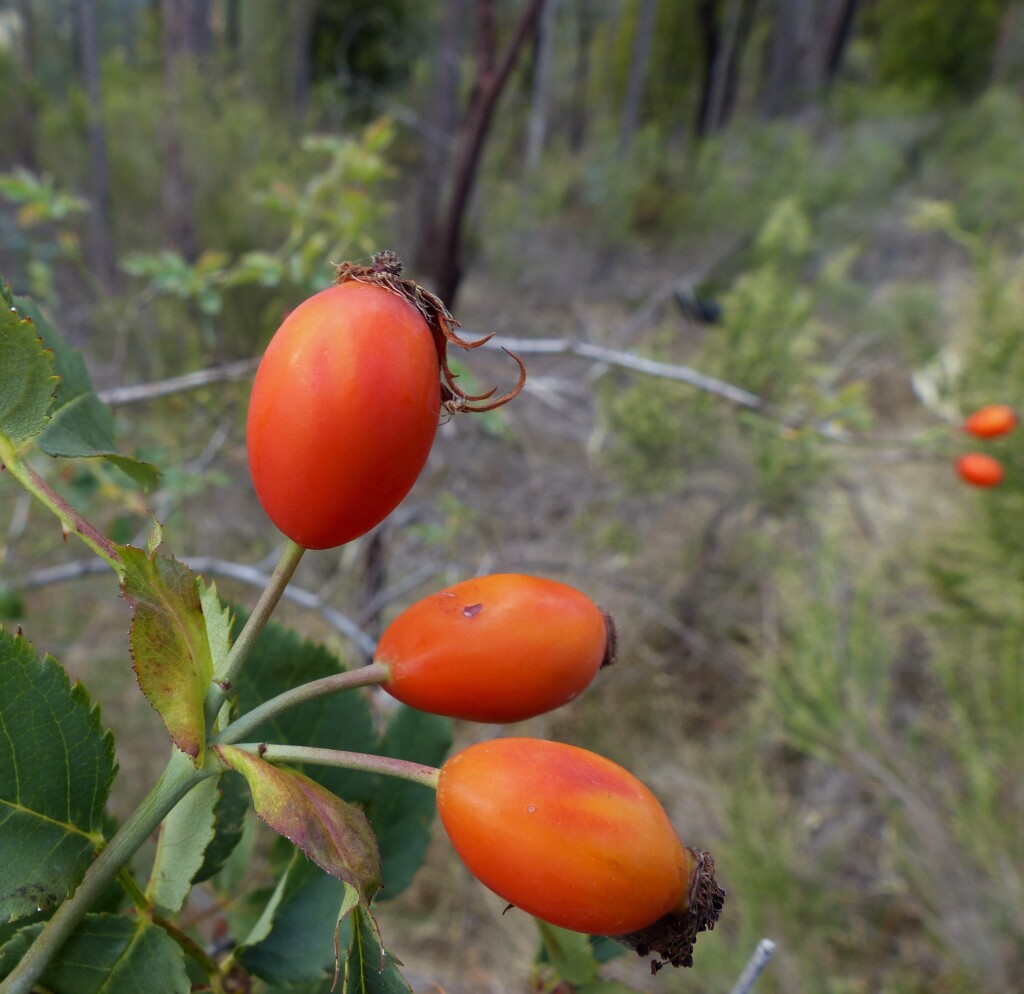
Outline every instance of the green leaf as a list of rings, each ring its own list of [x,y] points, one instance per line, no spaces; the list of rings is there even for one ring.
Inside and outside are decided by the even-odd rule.
[[[344,966],[345,980],[343,987],[345,994],[411,994],[411,988],[398,970],[399,962],[385,951],[376,921],[368,910],[361,906],[351,911],[351,941]]]
[[[377,923],[351,887],[319,871],[307,860],[296,854],[253,931],[236,952],[237,961],[248,971],[275,986],[294,991],[293,984],[319,984],[302,990],[326,991],[328,981],[338,969],[339,979],[336,989],[347,994],[409,994],[410,988],[398,971],[399,961],[384,952]]]
[[[131,918],[117,915],[91,914],[86,916],[44,971],[39,984],[54,994],[187,994],[191,989],[180,948],[167,933],[143,917]],[[17,963],[43,926],[36,925],[22,930],[0,949],[0,977],[6,976]]]
[[[92,705],[82,685],[72,687],[66,671],[49,655],[40,661],[28,641],[0,626],[0,854],[0,921],[26,916],[61,902],[77,886],[102,840],[101,816],[116,769],[112,735],[102,727],[98,708]]]
[[[204,863],[205,853],[215,834],[215,809],[220,796],[217,778],[209,778],[200,782],[174,807],[161,826],[155,859],[147,894],[164,913],[174,914],[180,910],[191,888],[193,880]]]
[[[39,337],[52,354],[53,369],[59,378],[52,415],[38,439],[38,446],[47,454],[56,457],[103,457],[124,472],[142,487],[148,489],[157,483],[159,472],[151,464],[120,454],[116,448],[113,414],[94,392],[85,364],[80,353],[68,345],[33,302],[25,298],[17,298],[18,310],[31,319]]]
[[[215,678],[222,670],[231,645],[231,632],[232,622],[230,610],[220,602],[215,583],[206,584],[199,580],[199,594]]]
[[[573,987],[595,980],[599,966],[593,954],[589,938],[586,934],[570,931],[538,920],[538,926],[543,946],[543,959],[550,963],[559,978],[568,981]]]
[[[392,899],[408,887],[423,861],[431,835],[431,829],[436,813],[436,792],[427,787],[394,777],[379,775],[371,786],[369,796],[352,799],[364,801],[366,812],[376,832],[382,859],[384,886],[378,899]],[[452,741],[452,723],[447,719],[400,705],[393,715],[376,753],[396,758],[410,758],[427,765],[440,766],[449,751]]]
[[[289,839],[326,871],[356,888],[367,903],[381,886],[380,859],[372,829],[361,811],[332,794],[310,778],[286,767],[278,767],[233,746],[222,745],[214,747],[223,761],[243,775],[249,784],[257,815],[279,834]]]
[[[251,806],[248,789],[242,778],[225,775],[215,779],[218,786],[218,797],[213,811],[214,825],[214,837],[206,849],[203,863],[193,879],[193,883],[200,883],[216,875],[223,868],[242,839],[245,825],[245,817]]]
[[[599,964],[604,964],[627,954],[627,948],[610,937],[591,935],[590,942],[595,957]]]
[[[335,930],[347,893],[345,883],[325,873],[296,851],[261,916],[250,934],[236,951],[236,959],[246,970],[275,985],[284,985],[301,982],[323,981],[333,974],[335,959]],[[338,928],[338,946],[345,950],[350,942],[349,923],[345,918]]]
[[[0,284],[0,405],[0,433],[15,441],[31,438],[40,433],[46,425],[53,404],[58,382],[54,372],[54,361],[52,353],[47,351],[31,320],[26,319],[16,308],[6,285]]]
[[[175,745],[201,765],[205,747],[205,697],[213,675],[213,663],[197,581],[193,573],[176,560],[128,546],[118,546],[123,568],[122,593],[132,606],[133,620],[130,635],[130,645],[139,684],[146,697],[161,717]]]

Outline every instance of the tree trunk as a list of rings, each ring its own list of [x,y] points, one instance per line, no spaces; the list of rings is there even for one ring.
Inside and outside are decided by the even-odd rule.
[[[810,63],[812,49],[810,0],[775,0],[773,21],[768,56],[766,84],[762,94],[762,113],[769,118],[795,109],[804,102],[810,93],[812,78]]]
[[[20,43],[17,47],[17,61],[21,85],[17,116],[17,125],[15,139],[17,160],[31,171],[39,170],[36,123],[37,112],[34,82],[37,57],[37,40],[36,25],[31,0],[18,0],[18,13],[21,29]]]
[[[96,0],[76,0],[74,9],[80,72],[87,103],[87,138],[90,160],[90,198],[89,227],[91,267],[104,290],[112,290],[115,282],[115,263],[111,221],[111,189],[103,115],[98,44],[96,26]]]
[[[293,103],[296,119],[301,121],[307,115],[312,82],[311,34],[313,22],[314,8],[313,0],[293,0],[292,15],[293,98]]]
[[[552,100],[552,84],[554,63],[556,18],[559,0],[547,0],[538,28],[534,69],[532,101],[527,136],[525,162],[528,171],[535,171],[539,166],[547,138]]]
[[[490,130],[498,100],[508,81],[524,44],[535,31],[545,0],[528,0],[500,62],[496,58],[496,44],[493,0],[477,0],[477,42],[476,77],[468,107],[465,113],[452,170],[451,194],[446,204],[437,242],[432,271],[435,292],[451,309],[462,277],[462,237],[465,214],[473,191],[483,149]]]
[[[583,149],[587,137],[590,77],[590,66],[591,44],[593,33],[593,23],[589,13],[590,8],[584,3],[576,3],[576,21],[575,54],[573,65],[571,107],[568,129],[569,149],[576,154]]]
[[[630,149],[640,122],[643,94],[645,86],[650,55],[653,43],[655,20],[657,9],[657,0],[641,0],[633,43],[626,93],[623,109],[618,151],[620,155],[626,154]]]
[[[858,5],[858,0],[830,0],[826,8],[822,22],[823,33],[819,66],[818,82],[827,85],[833,83],[841,68],[846,48],[853,33],[853,26]]]
[[[162,179],[161,202],[165,242],[189,260],[194,259],[198,250],[192,208],[191,187],[187,165],[181,124],[183,89],[187,65],[196,65],[200,57],[208,53],[212,42],[209,4],[203,0],[161,0],[164,107],[161,138],[164,170]]]
[[[1024,4],[1018,0],[1013,0],[1004,11],[993,59],[991,83],[1000,83],[1021,76],[1024,69]]]
[[[449,174],[459,121],[459,92],[461,80],[460,64],[465,40],[465,27],[470,19],[470,0],[447,0],[435,51],[434,75],[428,107],[424,113],[425,127],[422,137],[422,154],[418,182],[416,246],[414,262],[417,271],[429,273],[435,268],[441,209],[446,178]]]
[[[720,130],[730,118],[735,106],[740,63],[745,43],[753,23],[756,0],[729,0],[725,23],[720,31],[717,0],[700,0],[697,11],[699,28],[702,35],[705,58],[696,127],[697,136],[702,136]]]
[[[858,3],[854,0],[776,0],[768,64],[767,82],[762,99],[762,111],[768,117],[801,109],[823,86],[832,82],[840,70],[844,53],[851,34]]]

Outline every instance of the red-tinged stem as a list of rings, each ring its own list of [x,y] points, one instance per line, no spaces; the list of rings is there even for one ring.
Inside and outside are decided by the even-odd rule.
[[[254,754],[271,763],[307,763],[315,765],[323,765],[393,776],[436,789],[440,770],[436,768],[395,758],[362,753],[311,747],[255,743],[236,744],[234,748]]]
[[[376,685],[386,682],[390,675],[388,667],[381,663],[374,663],[360,668],[331,675],[296,687],[264,702],[233,722],[211,740],[212,744],[229,744],[237,742],[280,714],[304,702],[358,687]]]
[[[115,544],[97,529],[51,487],[38,473],[22,460],[14,445],[6,436],[0,435],[0,460],[13,477],[32,495],[55,514],[62,524],[67,534],[75,534],[121,576],[123,567]]]

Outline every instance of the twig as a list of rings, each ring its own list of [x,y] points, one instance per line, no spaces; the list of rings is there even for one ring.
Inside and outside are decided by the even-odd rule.
[[[736,983],[729,994],[748,994],[773,955],[776,947],[775,943],[768,939],[762,939],[751,956]]]
[[[253,374],[259,363],[259,357],[231,362],[154,382],[134,385],[129,385],[98,391],[99,398],[106,403],[112,405],[120,405],[144,401],[221,382],[245,379]]]
[[[587,342],[564,339],[521,339],[495,336],[485,346],[492,348],[505,348],[518,353],[572,355],[591,359],[611,365],[688,384],[721,397],[744,408],[761,411],[765,408],[765,400],[759,396],[734,385],[703,374],[687,366],[670,364],[641,357]]]
[[[365,656],[372,657],[376,647],[375,641],[350,618],[327,604],[316,593],[290,584],[283,593],[283,598],[317,612],[344,636],[354,643]],[[96,557],[71,562],[30,572],[18,578],[17,585],[23,589],[45,586],[107,571],[107,565]],[[255,567],[207,556],[180,560],[196,573],[223,576],[262,589],[268,582],[269,574]]]
[[[853,438],[828,420],[808,423],[771,408],[763,397],[730,383],[702,373],[688,366],[662,362],[589,342],[566,339],[525,339],[495,336],[485,344],[485,348],[509,350],[517,354],[540,354],[573,356],[647,375],[681,382],[721,398],[739,407],[771,417],[788,427],[808,427],[823,437],[836,442],[851,442]],[[139,402],[219,382],[245,379],[255,371],[259,359],[246,359],[159,381],[110,389],[99,393],[100,398],[111,405]]]

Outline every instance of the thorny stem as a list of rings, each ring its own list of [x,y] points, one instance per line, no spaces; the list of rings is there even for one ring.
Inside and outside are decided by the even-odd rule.
[[[211,740],[212,744],[228,744],[237,742],[280,714],[302,703],[353,688],[381,684],[389,678],[389,669],[385,664],[376,663],[360,668],[331,675],[296,687],[264,702],[236,720]]]
[[[268,744],[264,743],[242,743],[233,747],[255,755],[271,763],[306,763],[336,767],[397,777],[435,789],[440,771],[436,768],[395,758],[369,754],[312,747]]]
[[[28,994],[43,973],[53,957],[70,936],[107,886],[181,798],[202,779],[220,772],[215,764],[208,769],[196,770],[188,756],[176,750],[162,775],[148,795],[128,818],[91,865],[73,895],[59,907],[21,959],[0,986],[0,994]]]
[[[225,660],[222,671],[218,672],[207,694],[205,705],[207,728],[211,728],[246,658],[257,638],[265,626],[295,571],[306,549],[290,540],[285,547],[268,583],[238,637],[233,644]]]
[[[75,534],[101,558],[111,566],[120,577],[124,570],[115,544],[100,532],[63,498],[53,490],[45,480],[22,459],[10,439],[0,433],[0,460],[7,471],[32,495],[55,514],[62,524],[66,534]]]

